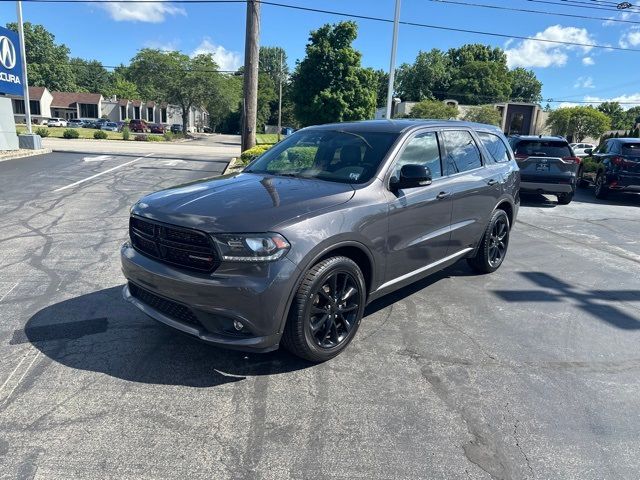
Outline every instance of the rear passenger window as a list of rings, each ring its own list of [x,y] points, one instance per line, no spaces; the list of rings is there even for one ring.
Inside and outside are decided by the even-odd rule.
[[[501,163],[510,162],[510,155],[504,141],[499,136],[484,132],[478,132],[481,141],[488,152],[495,162]]]
[[[436,132],[427,132],[429,133],[420,134],[411,139],[401,154],[394,167],[393,176],[399,179],[400,170],[404,165],[411,164],[421,165],[429,168],[434,179],[442,176],[442,171],[440,153]]]
[[[447,153],[445,162],[447,175],[450,175],[475,169],[482,166],[480,152],[471,134],[467,131],[446,131],[442,134]]]

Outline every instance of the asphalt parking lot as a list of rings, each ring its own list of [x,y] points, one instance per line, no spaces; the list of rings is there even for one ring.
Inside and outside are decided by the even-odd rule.
[[[371,304],[356,339],[342,355],[322,365],[310,365],[280,351],[260,356],[214,349],[161,326],[121,300],[120,244],[127,238],[128,209],[143,193],[220,173],[238,139],[213,137],[174,151],[137,151],[60,153],[0,163],[0,479],[204,478],[211,479],[638,479],[640,461],[640,196],[618,196],[606,202],[596,201],[589,190],[580,191],[572,204],[562,207],[542,195],[524,198],[505,264],[493,275],[475,276],[464,262]]]

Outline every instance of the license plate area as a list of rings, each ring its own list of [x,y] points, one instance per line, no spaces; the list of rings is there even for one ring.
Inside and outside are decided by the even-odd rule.
[[[549,164],[547,163],[537,163],[536,166],[536,171],[539,172],[549,172]]]

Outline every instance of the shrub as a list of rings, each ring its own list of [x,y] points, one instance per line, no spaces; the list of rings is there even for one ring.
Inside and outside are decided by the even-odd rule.
[[[148,141],[148,136],[145,134],[139,134],[134,137],[135,141]]]
[[[93,135],[94,139],[107,139],[108,137],[108,135],[106,131],[100,130],[96,130]]]
[[[498,110],[492,105],[482,105],[484,106],[473,107],[468,110],[464,116],[465,121],[487,124],[496,126],[500,126],[502,121],[502,116]]]
[[[130,138],[130,129],[126,126],[125,125],[122,129],[122,134],[123,140],[129,140]]]
[[[75,129],[74,129],[68,128],[70,129],[65,129],[63,133],[63,138],[68,139],[75,139],[79,138],[79,132]]]
[[[50,130],[49,132],[48,128],[40,127],[35,130],[35,134],[36,134],[43,138],[48,137],[50,134]]]
[[[164,137],[159,135],[148,135],[147,140],[151,142],[159,142],[164,141]]]
[[[257,145],[243,152],[242,153],[240,158],[242,162],[246,164],[249,163],[273,146],[269,144],[264,144],[260,145]]]
[[[596,172],[598,167],[598,163],[595,159],[588,157],[587,157],[582,160],[583,170],[585,172]]]
[[[452,119],[456,119],[459,114],[458,106],[453,105],[448,105],[441,101],[429,100],[423,100],[414,105],[409,114],[409,118],[434,119],[442,119],[447,120]]]

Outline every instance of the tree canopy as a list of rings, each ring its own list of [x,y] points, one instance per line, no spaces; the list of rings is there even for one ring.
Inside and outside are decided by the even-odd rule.
[[[101,63],[95,60],[86,60],[79,58],[74,58],[69,60],[75,75],[75,82],[77,90],[85,92],[91,92],[100,93],[105,96],[109,95],[111,84],[111,78],[109,72],[103,67]]]
[[[554,134],[567,137],[570,141],[577,142],[581,142],[587,137],[598,138],[607,130],[611,128],[611,121],[608,116],[595,108],[588,106],[576,106],[556,109],[550,113],[546,124],[551,128]]]
[[[457,118],[459,111],[456,106],[448,105],[441,101],[429,100],[424,100],[415,104],[408,115],[410,118],[433,119],[441,119],[448,120]]]
[[[55,36],[43,27],[45,26],[24,22],[24,28],[25,44],[27,64],[27,71],[30,85],[46,87],[51,90],[58,91],[71,91],[76,90],[75,73],[69,59],[70,50],[65,44],[55,44]],[[7,28],[17,32],[18,28],[16,22],[6,24]]]
[[[306,56],[297,66],[292,78],[292,98],[295,104],[295,113],[298,120],[303,125],[365,119],[374,117],[377,86],[375,75],[371,69],[366,69],[361,66],[361,53],[351,46],[357,35],[356,22],[349,21],[335,24],[327,24],[312,32],[306,48]]]
[[[398,68],[396,93],[405,101],[419,101],[427,99],[442,100],[452,98],[466,104],[476,105],[509,100],[532,102],[540,102],[542,85],[533,72],[522,68],[509,71],[507,66],[506,55],[502,49],[479,44],[468,44],[458,48],[453,48],[445,52],[435,48],[427,52],[420,51],[413,64],[403,64]]]

